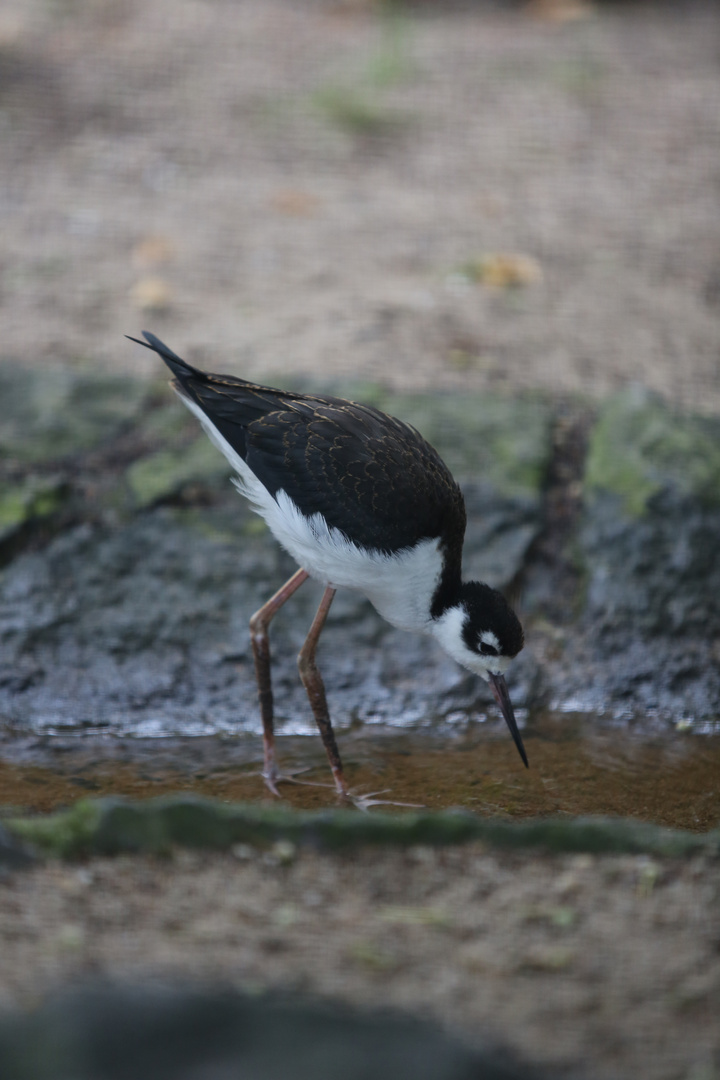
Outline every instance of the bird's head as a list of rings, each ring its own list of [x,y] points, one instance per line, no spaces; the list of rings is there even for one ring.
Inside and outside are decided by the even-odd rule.
[[[529,765],[517,726],[504,675],[509,663],[523,649],[524,639],[522,627],[517,616],[500,592],[482,583],[469,582],[462,584],[457,601],[433,621],[432,632],[447,653],[462,666],[487,680],[502,712],[524,764]]]

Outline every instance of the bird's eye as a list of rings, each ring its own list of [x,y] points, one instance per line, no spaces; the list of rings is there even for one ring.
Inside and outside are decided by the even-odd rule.
[[[496,647],[484,641],[479,641],[479,652],[483,655],[495,657],[499,656],[499,652]]]

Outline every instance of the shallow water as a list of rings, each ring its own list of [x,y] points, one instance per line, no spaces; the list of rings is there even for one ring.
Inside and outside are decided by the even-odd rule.
[[[700,832],[720,825],[720,732],[703,734],[628,724],[609,727],[601,719],[578,715],[545,714],[526,726],[524,737],[531,768],[525,771],[510,739],[500,724],[475,725],[446,735],[394,732],[369,726],[340,734],[338,739],[351,789],[364,792],[390,789],[385,798],[432,808],[463,807],[482,814],[509,817],[600,814],[620,815]],[[138,799],[180,791],[234,801],[271,799],[260,778],[261,744],[258,738],[244,735],[235,738],[121,739],[106,737],[15,739],[0,745],[0,804],[8,811],[47,811],[68,805],[83,796],[122,795]],[[279,736],[277,750],[282,767],[307,770],[297,777],[304,782],[283,784],[282,797],[295,807],[310,808],[337,806],[319,737]]]

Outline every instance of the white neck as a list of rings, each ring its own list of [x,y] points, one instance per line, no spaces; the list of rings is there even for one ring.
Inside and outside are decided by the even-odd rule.
[[[503,674],[511,662],[505,657],[484,657],[469,649],[463,640],[462,631],[468,613],[460,603],[449,608],[437,619],[432,621],[431,632],[445,651],[460,665],[487,680],[489,670],[494,674]]]

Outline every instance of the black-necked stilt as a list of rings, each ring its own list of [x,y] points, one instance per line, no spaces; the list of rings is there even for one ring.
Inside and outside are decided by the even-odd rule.
[[[233,377],[200,372],[173,353],[155,335],[143,332],[146,342],[130,339],[158,353],[175,376],[172,386],[238,474],[235,484],[301,568],[249,621],[264,733],[264,779],[273,793],[280,778],[274,756],[273,713],[268,627],[275,613],[309,576],[325,585],[323,597],[298,659],[299,669],[328,757],[338,793],[349,795],[330,719],[323,682],[315,662],[316,647],[336,589],[342,586],[362,591],[386,620],[400,629],[432,634],[451,657],[470,671],[488,679],[524,764],[528,763],[504,677],[509,662],[523,647],[523,630],[516,615],[499,592],[482,583],[461,581],[461,561],[466,519],[463,495],[440,456],[411,426],[371,407],[332,397],[285,392]]]

